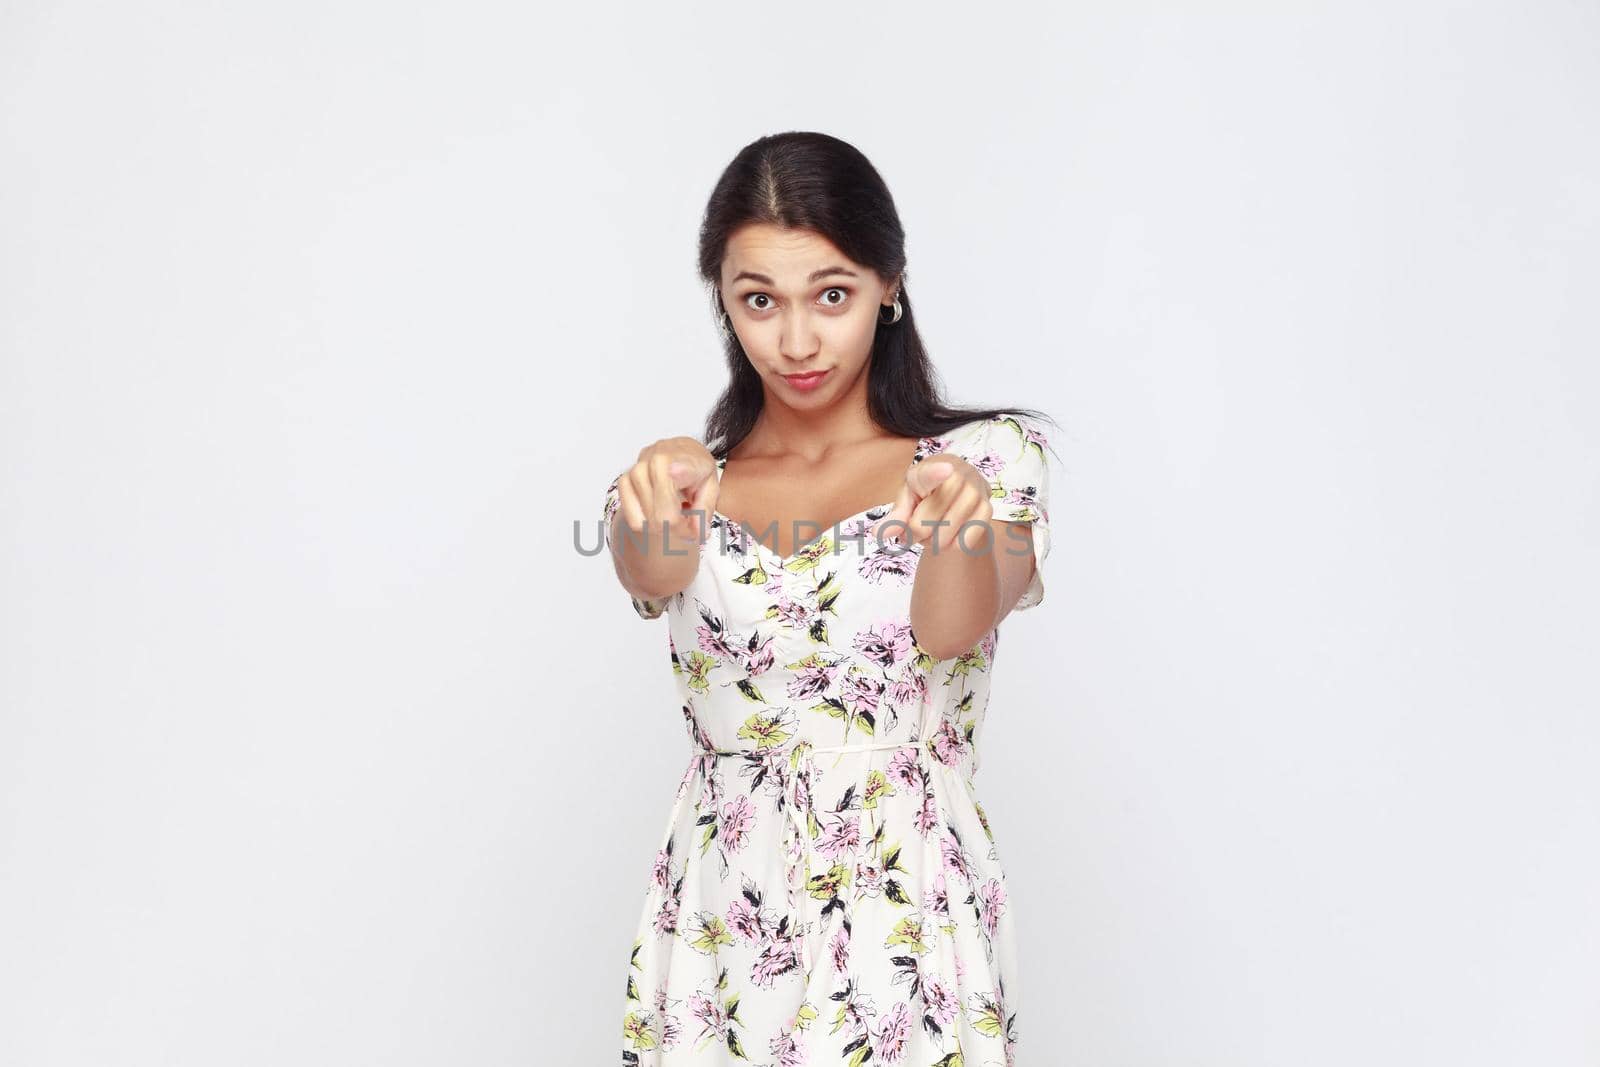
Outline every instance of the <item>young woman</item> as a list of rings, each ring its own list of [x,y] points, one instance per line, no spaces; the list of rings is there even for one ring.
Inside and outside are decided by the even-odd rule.
[[[692,747],[650,875],[627,975],[622,1062],[633,1067],[750,1062],[768,1065],[1012,1065],[1017,1033],[1016,913],[974,781],[1000,620],[1041,601],[1048,535],[1046,439],[1036,413],[1024,408],[960,409],[941,402],[905,285],[904,235],[889,192],[871,163],[849,144],[819,133],[789,133],[760,139],[742,150],[717,181],[701,230],[699,263],[721,325],[731,381],[707,420],[705,440],[677,436],[649,443],[607,489],[603,517],[617,575],[640,618],[668,617],[670,658]]]

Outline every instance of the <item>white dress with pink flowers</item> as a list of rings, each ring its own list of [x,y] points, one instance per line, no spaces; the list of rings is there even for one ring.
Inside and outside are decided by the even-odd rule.
[[[621,1060],[628,1067],[724,1064],[1012,1067],[1017,1037],[1018,989],[1015,923],[998,848],[974,786],[998,633],[993,630],[959,658],[936,660],[916,645],[908,610],[922,547],[874,537],[873,526],[893,508],[888,502],[841,521],[784,557],[733,521],[714,512],[696,576],[685,590],[664,600],[632,600],[640,618],[667,617],[672,669],[691,746],[646,883],[642,910],[628,963]],[[991,479],[994,518],[1031,523],[1037,569],[1016,610],[1040,603],[1049,541],[1047,440],[1033,419],[1007,414],[920,439],[914,462],[943,451],[961,456]],[[606,529],[619,500],[615,480],[605,496]]]

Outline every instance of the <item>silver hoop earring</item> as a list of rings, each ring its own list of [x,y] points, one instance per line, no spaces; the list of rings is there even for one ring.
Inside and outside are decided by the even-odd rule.
[[[719,329],[724,341],[733,335],[731,328],[731,321],[727,313],[723,311],[718,318]]]
[[[880,314],[879,319],[880,324],[888,325],[896,323],[902,319],[903,309],[897,294],[893,301],[893,317],[885,321]]]

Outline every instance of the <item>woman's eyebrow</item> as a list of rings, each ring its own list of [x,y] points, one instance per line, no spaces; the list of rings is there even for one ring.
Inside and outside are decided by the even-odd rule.
[[[852,277],[859,277],[856,272],[838,266],[834,266],[813,271],[807,278],[808,284],[832,274],[840,274]],[[730,283],[739,281],[743,279],[750,279],[765,285],[775,285],[773,279],[763,274],[750,271],[742,271],[734,276]]]

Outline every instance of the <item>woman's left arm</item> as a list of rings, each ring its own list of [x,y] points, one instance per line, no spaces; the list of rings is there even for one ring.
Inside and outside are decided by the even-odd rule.
[[[1014,610],[1028,609],[1042,601],[1044,590],[1040,567],[1050,551],[1049,472],[1045,452],[1048,441],[1034,420],[1007,414],[990,420],[948,454],[923,460],[925,466],[943,458],[952,472],[924,491],[927,472],[912,468],[897,514],[911,513],[912,538],[923,543],[911,604],[911,623],[918,645],[940,659],[958,657],[976,644]]]
[[[986,520],[981,528],[976,522],[970,523],[958,542],[953,538],[949,546],[940,545],[937,536],[924,545],[915,580],[910,610],[912,629],[919,646],[937,659],[953,658],[973,647],[1014,609],[1031,584],[1036,568],[1032,523]]]

